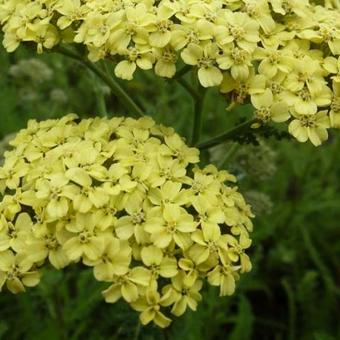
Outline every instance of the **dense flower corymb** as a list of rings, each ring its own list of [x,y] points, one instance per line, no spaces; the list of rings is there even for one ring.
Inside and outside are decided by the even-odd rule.
[[[153,321],[160,327],[167,327],[172,320],[163,313],[169,311],[176,316],[183,314],[187,307],[194,310],[201,299],[200,293],[204,280],[220,288],[220,295],[233,294],[239,274],[251,270],[251,263],[245,251],[251,244],[248,233],[252,230],[251,212],[243,197],[234,185],[235,178],[226,171],[218,171],[212,164],[202,169],[192,165],[199,162],[199,151],[186,145],[173,129],[158,125],[150,118],[133,119],[129,118],[97,118],[78,121],[77,116],[72,114],[59,120],[33,121],[11,141],[12,150],[6,152],[4,165],[0,169],[0,186],[2,197],[0,208],[0,290],[4,285],[15,294],[39,283],[39,269],[45,262],[60,270],[75,261],[93,268],[95,279],[110,283],[103,293],[106,302],[113,303],[122,298],[138,311],[143,325]]]
[[[158,76],[171,78],[175,75],[180,62],[193,67],[203,88],[217,86],[231,104],[258,103],[263,99],[270,98],[268,105],[259,107],[255,104],[255,117],[265,123],[272,121],[278,123],[284,122],[289,125],[288,131],[298,140],[302,142],[309,140],[316,146],[328,138],[327,129],[339,127],[338,97],[340,42],[340,8],[338,0],[319,1],[307,0],[161,0],[121,0],[117,1],[77,0],[34,1],[28,0],[0,0],[0,24],[4,33],[3,45],[10,52],[15,50],[22,42],[35,44],[39,53],[52,48],[61,43],[73,43],[85,45],[88,51],[88,57],[94,62],[105,58],[115,63],[115,75],[130,81],[137,69],[148,70],[153,69]],[[322,128],[319,123],[318,112],[322,112]]]

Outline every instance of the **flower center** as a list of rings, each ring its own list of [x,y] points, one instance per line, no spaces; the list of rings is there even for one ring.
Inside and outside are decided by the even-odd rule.
[[[198,182],[194,182],[192,185],[192,189],[194,193],[199,194],[197,193],[202,193],[204,191],[204,187],[202,183]]]
[[[217,16],[214,12],[210,11],[206,13],[205,12],[204,17],[205,19],[210,22],[214,22],[216,20]]]
[[[237,49],[239,48],[234,48],[231,53],[232,58],[234,62],[234,64],[239,65],[244,64],[248,56],[248,52],[243,50]]]
[[[8,280],[12,280],[16,278],[18,278],[22,275],[21,274],[17,265],[15,265],[11,268],[13,269],[7,273],[7,278]]]
[[[321,26],[319,30],[320,33],[324,41],[327,42],[332,41],[334,39],[336,31],[336,28],[334,27],[325,26]]]
[[[270,88],[273,94],[277,94],[281,93],[282,89],[282,86],[278,83],[273,82],[270,84]]]
[[[79,240],[81,244],[84,244],[89,243],[92,236],[92,235],[89,231],[85,230],[79,234]]]
[[[130,47],[128,51],[128,54],[129,60],[133,62],[134,61],[141,57],[141,53],[135,48],[134,47]]]
[[[52,250],[54,250],[58,248],[59,246],[58,242],[57,242],[56,238],[55,238],[51,236],[46,240],[46,245],[47,249]]]
[[[190,30],[187,34],[187,39],[189,43],[197,43],[195,44],[199,43],[199,41],[198,36],[196,32],[192,30]]]
[[[335,97],[334,95],[331,105],[331,110],[335,113],[339,113],[340,111],[340,97]]]
[[[162,60],[165,62],[170,63],[176,63],[177,59],[177,56],[175,52],[169,49],[165,49],[163,52],[162,56]]]
[[[145,219],[145,214],[143,212],[139,212],[132,215],[132,222],[134,225],[138,225],[142,223]]]
[[[176,232],[176,230],[177,222],[175,221],[171,221],[167,223],[166,229],[168,233],[172,234]]]
[[[302,90],[298,92],[298,96],[305,102],[308,102],[312,100],[311,95],[308,89],[306,88],[302,89]]]
[[[170,28],[171,23],[172,25],[171,21],[167,20],[164,20],[160,21],[160,22],[156,24],[157,28],[158,31],[162,33],[166,33]]]
[[[230,28],[229,26],[229,31],[232,36],[233,36],[235,40],[243,38],[243,37],[245,33],[245,29],[240,26],[231,26]]]
[[[213,62],[213,60],[211,58],[207,57],[202,57],[202,58],[198,60],[198,62],[197,66],[200,68],[208,68],[212,66]]]
[[[294,14],[293,13],[293,8],[291,4],[287,1],[283,1],[281,7],[282,5],[283,10],[284,10],[286,15]]]
[[[254,18],[258,18],[260,15],[260,11],[256,4],[250,3],[249,3],[245,5],[245,11],[250,17]]]
[[[303,127],[307,127],[312,128],[316,126],[315,120],[315,116],[311,115],[307,115],[300,117],[301,124]]]
[[[271,53],[268,57],[269,62],[273,65],[277,64],[279,60],[279,54],[276,52],[272,52],[274,53]]]
[[[207,244],[207,246],[210,252],[212,253],[216,253],[218,252],[218,248],[215,242],[213,241],[208,241]]]
[[[262,108],[258,109],[255,111],[257,118],[264,122],[266,122],[270,121],[271,117],[271,112],[270,107],[260,107]]]

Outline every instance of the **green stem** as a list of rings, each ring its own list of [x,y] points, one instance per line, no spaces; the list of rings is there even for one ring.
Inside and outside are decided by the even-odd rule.
[[[139,319],[138,320],[135,331],[134,335],[133,340],[138,340],[140,335],[141,327],[141,323]]]
[[[102,84],[98,78],[93,75],[95,85],[94,86],[94,90],[96,97],[96,104],[99,115],[103,117],[107,117],[108,116],[107,111],[105,96],[103,92],[102,85]]]
[[[281,282],[283,286],[287,296],[288,302],[289,325],[288,334],[288,339],[290,340],[294,340],[296,337],[296,308],[293,290],[287,279],[283,279]]]
[[[192,66],[188,65],[184,65],[179,71],[178,70],[174,77],[176,78],[180,78],[192,69]]]
[[[196,91],[185,79],[181,78],[176,78],[176,79],[180,85],[182,85],[191,95],[195,101],[199,100],[200,96],[199,95]]]
[[[192,140],[190,144],[195,145],[199,142],[201,134],[202,128],[203,113],[204,99],[206,91],[204,90],[201,96],[198,97],[195,102],[194,109],[194,121],[193,125]]]
[[[302,235],[305,246],[308,252],[311,259],[321,275],[321,276],[324,281],[326,288],[330,291],[336,291],[331,275],[328,270],[326,266],[322,261],[320,256],[315,247],[313,244],[308,228],[301,225],[299,225],[299,228]]]
[[[107,117],[108,116],[107,111],[105,97],[102,91],[102,90],[98,89],[100,90],[96,91],[97,101],[97,108],[99,115],[103,117]]]
[[[256,119],[252,119],[236,126],[222,134],[211,139],[201,143],[197,145],[198,148],[202,150],[204,149],[208,149],[223,143],[228,140],[232,139],[234,137],[243,133],[250,128],[252,124],[253,124],[258,120]]]
[[[218,168],[223,169],[226,165],[233,157],[237,151],[239,144],[237,143],[233,143],[230,147],[221,163],[219,164]]]
[[[94,73],[102,79],[110,88],[112,92],[117,98],[125,107],[125,108],[129,110],[131,114],[138,117],[145,116],[142,110],[116,81],[111,77],[110,77],[93,63],[87,59],[82,57],[81,55],[62,46],[56,47],[56,51],[73,59],[78,61],[90,69]]]

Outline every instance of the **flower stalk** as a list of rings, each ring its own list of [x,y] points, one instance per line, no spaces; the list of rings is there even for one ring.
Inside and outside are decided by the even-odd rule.
[[[62,46],[59,46],[54,50],[66,56],[78,61],[84,65],[100,78],[108,85],[112,92],[127,110],[136,117],[140,117],[144,116],[143,110],[139,107],[122,87],[113,78],[109,76],[99,68],[93,63],[87,59],[82,57],[81,55]]]
[[[257,119],[250,119],[236,126],[222,134],[211,139],[198,144],[199,145],[195,146],[201,150],[208,149],[223,143],[228,140],[230,140],[239,135],[244,133],[245,131],[249,130],[254,123],[257,122]]]
[[[203,116],[204,100],[206,91],[204,89],[201,96],[197,94],[197,96],[194,107],[194,120],[193,124],[192,141],[191,145],[196,145],[199,141],[201,136],[202,126]]]

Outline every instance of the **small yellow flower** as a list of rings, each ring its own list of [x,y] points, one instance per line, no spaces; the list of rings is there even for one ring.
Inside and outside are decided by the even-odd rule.
[[[136,301],[131,304],[134,309],[142,313],[140,315],[141,324],[146,325],[152,321],[157,325],[162,328],[168,327],[172,320],[167,317],[160,311],[163,299],[158,292],[151,289],[148,289],[144,297]]]
[[[138,67],[144,70],[148,70],[152,68],[154,61],[154,57],[149,48],[142,45],[140,46],[136,45],[135,47],[131,47],[127,49],[126,53],[128,60],[124,60],[118,63],[115,68],[115,75],[120,78],[127,80],[133,79],[133,75],[137,68]]]
[[[312,115],[305,115],[293,114],[295,118],[289,125],[289,132],[300,142],[305,142],[309,139],[313,143],[314,147],[319,145],[328,138],[328,134],[327,130],[330,126],[330,123],[327,111],[321,111],[317,113]]]
[[[149,199],[154,205],[164,207],[169,206],[171,210],[171,205],[181,206],[185,205],[189,200],[188,196],[188,192],[182,189],[182,184],[179,182],[166,181],[160,189],[157,188],[150,190],[148,197]]]
[[[327,23],[320,22],[317,26],[317,30],[307,29],[301,32],[301,33],[297,35],[303,39],[306,39],[319,44],[326,43],[331,51],[333,55],[340,55],[340,31],[335,27],[333,23]]]
[[[309,1],[307,0],[270,0],[270,2],[273,8],[273,11],[282,15],[283,15],[295,14],[301,17],[306,17],[309,13],[310,12],[306,10],[309,9]]]
[[[251,243],[251,240],[243,233],[241,233],[239,240],[239,241],[234,237],[230,235],[226,235],[225,237],[227,241],[229,247],[228,248],[227,255],[229,259],[233,262],[238,262],[238,260],[240,260],[241,268],[241,273],[245,272],[249,272],[251,269],[251,263],[247,254],[245,254],[244,250],[250,247]]]
[[[271,121],[278,122],[282,122],[287,121],[290,117],[288,106],[283,102],[274,102],[273,94],[272,94],[271,90],[267,89],[264,93],[260,94],[255,94],[251,96],[251,101],[255,109],[255,115],[260,121],[265,122]]]
[[[58,174],[54,174],[47,179],[42,179],[37,181],[36,188],[36,197],[40,199],[45,199],[49,200],[46,208],[46,212],[50,218],[55,220],[63,217],[67,214],[69,207],[69,203],[67,197],[67,191],[71,189],[72,191],[72,187],[66,185],[70,182],[63,172]]]
[[[129,239],[133,235],[138,236],[139,231],[143,230],[146,220],[146,213],[144,208],[143,210],[143,205],[145,206],[142,199],[136,200],[138,199],[130,199],[126,204],[124,208],[127,214],[119,218],[115,224],[115,232],[120,239],[125,240]]]
[[[96,226],[95,225],[94,218],[93,214],[84,214],[78,213],[75,219],[72,223],[67,226],[67,230],[74,234],[63,244],[63,249],[71,261],[77,261],[84,256],[91,260],[97,260],[103,252],[104,246],[104,240],[103,236],[98,236],[95,230]]]
[[[231,44],[223,48],[217,59],[217,63],[222,70],[230,70],[231,76],[236,80],[245,81],[249,77],[250,73],[250,67],[252,66],[251,59],[251,54],[247,51],[234,46]]]
[[[196,282],[190,286],[185,285],[183,276],[183,272],[180,272],[177,276],[172,279],[172,284],[164,287],[163,291],[166,295],[164,296],[172,294],[175,299],[175,302],[171,310],[171,313],[177,316],[181,316],[185,312],[187,307],[195,311],[197,307],[198,303],[202,298],[199,292],[201,289],[203,284],[201,280],[194,281]]]
[[[94,274],[95,278],[99,281],[106,281],[110,282],[115,275],[124,275],[128,272],[131,259],[131,249],[128,242],[119,240],[115,238],[110,238],[108,237],[104,239],[104,247],[102,253],[97,260],[94,261],[89,259],[84,261],[85,264],[89,265],[94,267]]]
[[[191,259],[187,258],[183,258],[178,261],[178,265],[181,270],[182,268],[183,276],[183,283],[186,287],[190,287],[196,282],[198,278],[200,273],[199,272],[198,267]]]
[[[88,10],[89,9],[82,5],[80,0],[71,0],[69,1],[63,1],[58,3],[55,8],[62,16],[58,19],[57,24],[62,30],[67,28],[69,26],[75,21],[78,21],[83,19]]]
[[[256,74],[252,68],[250,71],[249,77],[245,79],[241,79],[235,80],[227,71],[223,75],[223,80],[220,86],[220,93],[227,94],[231,93],[231,98],[232,102],[239,104],[244,104],[250,95],[255,94],[263,93],[266,86],[266,77],[263,75]]]
[[[15,254],[11,250],[7,250],[0,253],[0,292],[5,283],[8,289],[14,294],[25,291],[25,287],[33,287],[37,285],[40,280],[40,275],[38,271],[32,270],[32,264],[23,257]]]
[[[174,277],[177,273],[177,261],[175,257],[164,256],[164,255],[161,249],[152,245],[147,247],[143,247],[141,251],[141,258],[144,264],[151,270],[153,279],[157,279],[159,275],[165,278],[169,278]],[[153,285],[157,287],[157,283]]]
[[[155,17],[153,22],[150,26],[150,30],[151,32],[149,36],[149,42],[152,47],[162,48],[169,44],[172,36],[171,31],[172,31],[173,23],[169,18],[173,16],[174,12],[170,10],[165,6],[160,5],[156,10]]]
[[[340,83],[340,57],[337,59],[333,57],[328,57],[324,59],[323,67],[331,74],[332,74],[331,79],[336,82],[339,83]]]
[[[196,264],[200,264],[210,259],[216,262],[219,260],[224,261],[225,253],[227,250],[226,235],[221,235],[221,230],[214,228],[210,229],[198,230],[192,234],[192,238],[195,244],[190,248],[190,253],[193,259]]]
[[[276,76],[280,72],[288,74],[293,68],[294,59],[284,50],[279,50],[272,48],[258,48],[255,52],[255,58],[261,61],[258,68],[258,72],[264,75],[268,78],[272,78]]]
[[[219,265],[214,268],[208,275],[208,281],[211,285],[220,287],[220,296],[228,296],[232,295],[235,291],[235,280],[238,278],[237,273],[238,268],[235,266],[233,267],[229,265],[223,266],[225,265]]]
[[[0,251],[4,251],[8,249],[12,249],[17,252],[22,252],[26,250],[27,245],[26,241],[29,240],[31,234],[32,222],[30,216],[26,213],[21,213],[17,218],[14,225],[11,221],[7,221],[2,215],[2,227],[0,231]]]
[[[150,284],[151,275],[150,271],[143,267],[135,267],[130,270],[124,275],[116,276],[112,279],[113,284],[107,289],[102,292],[106,302],[109,303],[114,303],[122,297],[128,302],[132,302],[137,300],[139,295],[140,295],[139,290],[140,287],[146,287]]]
[[[294,92],[296,93],[291,92],[287,92],[282,95],[282,100],[285,100],[290,106],[294,107],[294,110],[299,114],[306,115],[311,114],[315,114],[319,107],[326,107],[331,104],[332,96],[332,91],[328,87],[328,86],[323,85],[318,92],[311,92],[307,86],[303,87],[301,90]]]
[[[181,57],[186,64],[190,65],[197,66],[198,70],[198,77],[200,82],[203,87],[211,87],[220,85],[223,79],[222,73],[216,65],[216,57],[218,52],[217,47],[210,44],[203,46],[191,43],[181,52]]]
[[[164,47],[166,48],[156,50],[155,55],[156,56],[155,71],[156,74],[162,77],[171,78],[175,75],[176,71],[177,54],[174,50],[168,47]]]
[[[146,45],[148,41],[148,27],[152,25],[154,21],[154,15],[148,10],[147,6],[143,3],[139,3],[135,6],[127,6],[124,12],[120,11],[114,13],[116,17],[114,18],[115,22],[113,26],[113,31],[109,36],[109,42],[113,49],[117,51],[117,52],[126,50],[132,40],[136,44]],[[112,27],[110,24],[109,27]]]
[[[330,119],[330,123],[331,127],[336,128],[340,128],[340,82],[337,82],[333,81],[333,89],[334,95],[332,99],[331,109],[329,113]]]
[[[45,224],[38,225],[38,224],[33,226],[33,236],[27,243],[27,247],[24,253],[27,259],[35,263],[38,263],[45,260],[47,258],[54,268],[61,269],[67,266],[71,262],[66,254],[66,252],[62,248],[62,244],[68,239],[69,233],[64,230],[58,231],[56,227],[50,224],[48,226]]]
[[[240,48],[249,52],[253,52],[257,46],[257,42],[260,40],[259,33],[259,24],[254,20],[250,18],[247,14],[243,13],[226,12],[225,17],[227,25],[225,26],[218,26],[215,32],[217,43],[222,46],[234,42],[236,46]]]
[[[258,22],[260,26],[264,31],[265,33],[269,33],[274,30],[275,26],[275,22],[271,16],[267,0],[243,0],[243,1],[245,5],[245,11],[250,17]]]
[[[146,224],[145,230],[151,234],[151,239],[155,245],[161,248],[167,248],[173,240],[181,249],[186,249],[190,246],[191,242],[190,233],[196,230],[196,224],[193,219],[192,215],[188,214],[184,209],[177,206],[166,206],[164,209],[162,214],[158,212],[157,216],[162,217],[163,219],[162,223]]]
[[[20,179],[28,173],[29,168],[27,163],[22,159],[16,159],[16,157],[11,158],[8,158],[8,160],[4,166],[0,168],[0,181],[5,183],[4,184],[10,189],[16,189],[19,185]]]

